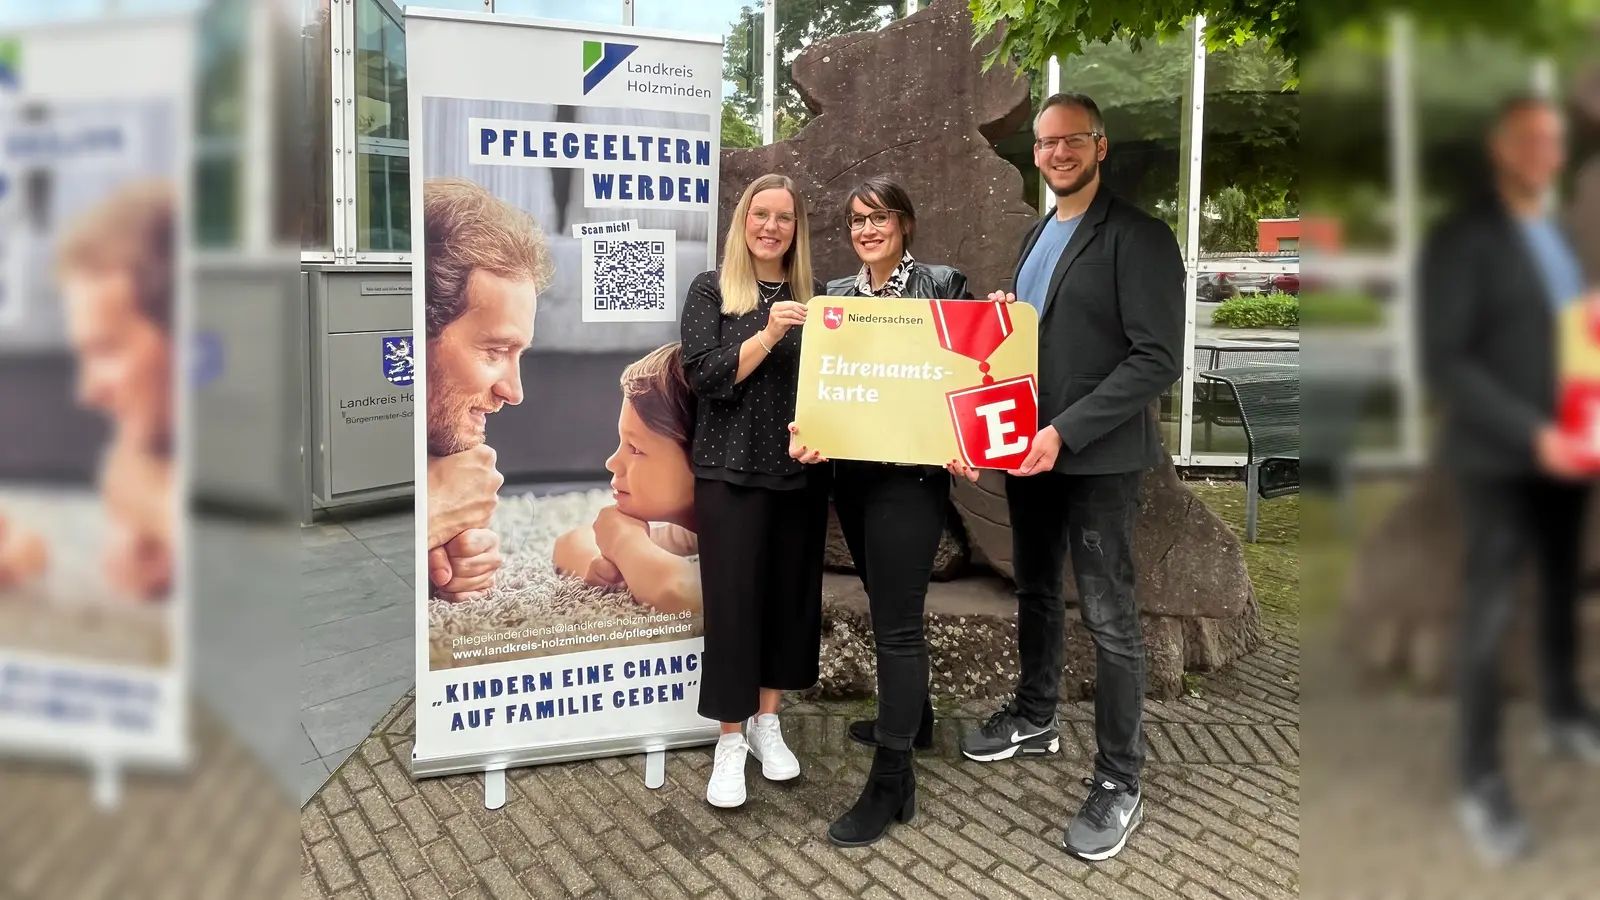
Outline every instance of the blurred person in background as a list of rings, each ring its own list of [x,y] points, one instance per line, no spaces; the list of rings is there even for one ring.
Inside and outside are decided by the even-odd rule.
[[[498,535],[489,527],[503,478],[495,466],[496,455],[485,436],[486,416],[522,401],[521,357],[533,339],[537,295],[551,280],[551,261],[544,235],[532,217],[465,178],[435,178],[425,183],[426,283],[425,292],[428,573],[434,595],[454,603],[486,596],[502,563]]]
[[[1545,745],[1551,751],[1600,763],[1600,721],[1581,695],[1577,677],[1578,564],[1590,484],[1581,477],[1582,448],[1556,427],[1556,316],[1564,306],[1592,300],[1577,258],[1549,198],[1565,164],[1565,129],[1559,110],[1544,99],[1520,95],[1502,104],[1487,139],[1493,177],[1483,192],[1437,226],[1423,249],[1421,333],[1427,378],[1441,409],[1438,457],[1459,487],[1467,534],[1458,651],[1456,754],[1461,822],[1479,852],[1495,863],[1523,855],[1531,848],[1531,833],[1509,792],[1500,757],[1501,657],[1524,564],[1535,562],[1541,575],[1536,660]]]

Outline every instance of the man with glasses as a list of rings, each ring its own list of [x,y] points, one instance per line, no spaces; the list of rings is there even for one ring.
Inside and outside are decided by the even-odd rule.
[[[1442,409],[1437,456],[1459,491],[1466,534],[1458,657],[1456,755],[1460,818],[1470,840],[1489,862],[1506,862],[1531,850],[1531,833],[1512,798],[1500,755],[1502,653],[1527,564],[1540,569],[1535,650],[1545,747],[1556,754],[1600,764],[1600,719],[1580,688],[1577,663],[1583,539],[1590,489],[1583,465],[1585,448],[1557,426],[1558,317],[1572,305],[1596,303],[1576,253],[1550,201],[1566,162],[1566,134],[1560,110],[1540,97],[1516,96],[1504,102],[1487,137],[1492,174],[1478,196],[1438,224],[1423,253],[1421,286],[1424,359],[1429,380]]]
[[[1171,227],[1112,194],[1100,184],[1099,167],[1108,150],[1103,120],[1092,98],[1064,92],[1047,98],[1035,121],[1035,163],[1056,197],[1056,207],[1025,236],[1015,278],[1016,294],[994,293],[990,300],[1025,301],[1039,311],[1039,430],[1021,467],[1006,475],[1018,612],[1020,679],[1013,701],[961,740],[962,753],[978,762],[1059,751],[1056,713],[1063,667],[1065,626],[1064,567],[1070,557],[1078,594],[1080,615],[1097,648],[1095,691],[1097,751],[1087,799],[1061,835],[1064,850],[1091,862],[1116,856],[1141,820],[1142,702],[1145,689],[1145,652],[1135,594],[1132,542],[1141,471],[1166,461],[1159,430],[1149,408],[1179,377],[1184,324],[1184,264]]]

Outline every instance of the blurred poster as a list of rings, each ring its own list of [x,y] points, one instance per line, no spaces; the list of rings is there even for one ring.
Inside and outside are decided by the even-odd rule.
[[[184,405],[178,381],[187,313],[187,141],[193,26],[186,18],[61,26],[0,34],[0,435],[0,664],[0,751],[85,758],[101,766],[181,764],[186,758],[187,640]]]
[[[717,727],[697,714],[702,643],[700,584],[689,450],[694,409],[676,344],[680,272],[698,273],[713,265],[720,141],[721,41],[631,30],[599,31],[570,24],[415,10],[406,15],[412,145],[413,234],[426,235],[426,257],[414,269],[417,331],[415,393],[425,412],[417,417],[418,621],[416,777],[695,744],[715,740]],[[610,479],[587,485],[503,484],[495,460],[515,439],[495,437],[494,414],[553,388],[524,381],[524,356],[552,351],[588,353],[587,370],[596,375],[536,422],[555,436],[571,432],[579,416],[615,422],[612,445],[583,468]],[[536,459],[523,470],[564,472],[559,459]]]

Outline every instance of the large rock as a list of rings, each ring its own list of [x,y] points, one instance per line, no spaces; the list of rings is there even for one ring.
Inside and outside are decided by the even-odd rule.
[[[1146,471],[1142,480],[1140,502],[1134,530],[1134,553],[1137,595],[1142,614],[1222,620],[1259,616],[1239,541],[1232,531],[1181,482],[1169,457],[1164,465]],[[986,471],[976,484],[958,483],[954,491],[954,502],[964,521],[976,558],[980,553],[990,567],[1008,578],[1012,577],[1010,529],[1003,474]],[[1069,600],[1076,603],[1076,588],[1069,559],[1065,579]]]
[[[931,688],[937,697],[1002,698],[1014,691],[1018,675],[1016,603],[1009,583],[990,574],[930,585],[925,619],[931,658]],[[1252,597],[1248,614],[1220,619],[1143,614],[1141,618],[1147,651],[1147,696],[1169,700],[1182,693],[1185,671],[1216,671],[1259,644],[1260,623]],[[825,576],[820,680],[810,695],[829,699],[865,697],[876,693],[876,665],[867,599],[858,579],[840,573]],[[1092,698],[1095,679],[1095,649],[1074,608],[1068,611],[1065,662],[1062,673],[1062,699],[1077,700]]]
[[[757,148],[722,151],[719,228],[725,234],[732,211],[749,182],[772,171],[795,178],[811,207],[810,227],[815,274],[824,280],[854,273],[860,268],[842,220],[844,195],[859,181],[875,175],[894,175],[908,188],[919,220],[913,253],[925,262],[956,266],[967,275],[976,296],[1009,285],[1021,237],[1038,213],[1023,201],[1024,185],[1019,170],[995,153],[990,143],[1016,132],[1029,117],[1028,85],[1009,64],[981,73],[981,59],[998,35],[973,48],[971,14],[964,0],[941,0],[876,32],[843,35],[808,45],[791,67],[796,88],[816,117],[790,140]]]
[[[1350,570],[1342,612],[1342,634],[1347,652],[1368,675],[1399,679],[1423,691],[1441,691],[1451,684],[1463,581],[1465,542],[1459,499],[1449,476],[1437,469],[1429,469],[1364,541]],[[1533,685],[1533,618],[1538,584],[1531,567],[1521,575],[1518,600],[1504,658],[1506,687],[1523,694]],[[1600,573],[1600,504],[1595,504],[1586,528],[1584,587],[1593,587]],[[1600,606],[1589,602],[1580,612],[1580,648],[1600,647]],[[1580,652],[1592,665],[1600,661],[1600,654]]]

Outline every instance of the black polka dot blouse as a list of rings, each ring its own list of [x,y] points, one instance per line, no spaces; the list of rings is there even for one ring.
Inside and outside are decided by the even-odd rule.
[[[681,336],[685,374],[696,395],[697,410],[692,459],[696,476],[754,487],[797,489],[807,485],[806,467],[788,456],[788,424],[794,419],[802,328],[791,328],[744,381],[735,383],[741,344],[766,327],[772,305],[792,298],[788,283],[758,282],[758,310],[736,318],[724,315],[716,270],[699,274],[688,289],[682,313]],[[821,283],[814,286],[814,296],[824,293]]]

